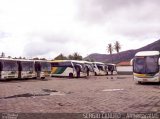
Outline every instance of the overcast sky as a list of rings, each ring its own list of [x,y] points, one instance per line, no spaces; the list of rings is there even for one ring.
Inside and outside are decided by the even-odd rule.
[[[21,56],[30,58],[33,57],[44,57],[52,59],[59,54],[62,53],[65,55],[71,54],[77,52],[84,57],[89,54],[94,53],[100,53],[104,54],[107,53],[106,48],[107,44],[112,43],[114,44],[115,41],[119,41],[122,47],[121,51],[139,48],[155,41],[160,38],[160,0],[0,0],[0,52],[4,52],[8,56],[18,57]]]

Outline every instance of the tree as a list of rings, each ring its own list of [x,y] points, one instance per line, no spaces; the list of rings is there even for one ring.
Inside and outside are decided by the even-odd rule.
[[[83,59],[81,55],[80,55],[76,52],[74,53],[72,54],[74,55],[69,55],[68,58],[70,60],[82,60]]]
[[[8,56],[8,58],[13,58],[10,56]]]
[[[38,59],[40,58],[37,57],[33,58],[33,60],[40,60]]]
[[[112,54],[113,50],[112,44],[108,44],[107,49],[108,53]]]
[[[46,58],[40,58],[40,60],[46,60]]]
[[[54,60],[67,60],[67,59],[66,55],[65,57],[62,53],[60,54],[56,57],[55,56]]]
[[[107,50],[110,54],[111,56],[111,61],[113,62],[112,54],[113,50],[112,44],[110,43],[109,45],[108,43]]]
[[[81,55],[80,55],[76,52],[72,54],[74,55],[73,56],[74,60],[82,60],[83,59]]]
[[[68,58],[69,60],[73,60],[74,59],[73,55],[69,55]]]
[[[19,58],[20,59],[22,59],[21,55]]]
[[[117,40],[114,45],[114,49],[115,49],[118,54],[119,52],[119,51],[121,48],[121,46],[119,42]]]
[[[5,57],[5,53],[3,51],[1,54],[1,57]]]

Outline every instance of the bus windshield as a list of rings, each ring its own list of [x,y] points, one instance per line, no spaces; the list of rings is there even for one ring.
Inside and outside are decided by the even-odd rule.
[[[94,72],[94,70],[93,66],[94,68],[93,64],[88,64],[90,63],[86,64],[88,66],[89,70],[89,71]]]
[[[82,63],[77,62],[73,62],[74,67],[75,66],[79,66],[81,70],[81,71],[85,71],[85,65]]]
[[[41,71],[51,71],[51,64],[48,62],[41,62]]]
[[[133,66],[134,67],[133,70],[135,73],[146,74],[153,74],[158,72],[159,71],[158,60],[159,56],[146,56],[144,57],[136,57],[134,61]]]
[[[104,66],[100,64],[96,64],[99,70],[105,71]]]
[[[9,61],[5,60],[4,62],[3,60],[3,69],[1,70],[6,71],[18,71],[18,65],[16,61]]]
[[[34,69],[34,63],[33,62],[29,62],[25,61],[27,62],[23,61],[22,63],[21,61],[22,71],[33,71]]]

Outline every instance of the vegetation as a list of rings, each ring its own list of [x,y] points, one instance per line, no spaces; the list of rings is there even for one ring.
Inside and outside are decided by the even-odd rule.
[[[3,52],[2,52],[0,57],[4,57],[3,58],[5,57],[5,53]]]
[[[71,55],[71,54],[67,56],[69,57],[64,56],[62,53],[53,59],[56,60],[82,60],[84,58],[76,52],[74,53]]]
[[[114,46],[112,46],[111,42],[109,45],[108,43],[107,50],[109,54],[112,54],[114,50],[115,50],[118,54],[121,48],[121,46],[119,42],[117,40],[114,44]]]
[[[112,44],[110,44],[112,43],[108,44],[107,49],[108,53],[112,54],[113,50]]]
[[[114,45],[114,49],[115,49],[118,54],[119,52],[119,51],[121,48],[121,46],[119,42],[117,40]]]
[[[111,62],[113,62],[113,59],[112,54],[114,50],[118,53],[119,53],[119,51],[121,48],[121,46],[119,42],[117,40],[114,44],[114,46],[112,46],[111,42],[109,45],[108,43],[107,50],[108,52],[111,56]]]
[[[110,53],[112,61],[113,62],[112,54],[113,50],[112,44],[110,44],[112,43],[108,44],[107,49],[108,52]]]
[[[54,60],[67,60],[67,59],[66,55],[65,57],[62,53],[60,54],[56,57],[55,56]]]
[[[76,52],[74,53],[73,54],[72,58],[73,56],[73,60],[82,60],[83,59],[81,55],[80,55]]]

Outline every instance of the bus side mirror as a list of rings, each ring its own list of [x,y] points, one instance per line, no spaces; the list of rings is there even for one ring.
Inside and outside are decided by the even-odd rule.
[[[135,59],[131,59],[130,64],[132,67],[133,65],[133,60]]]

